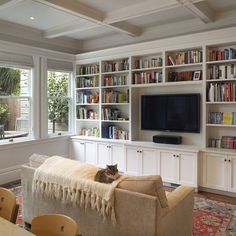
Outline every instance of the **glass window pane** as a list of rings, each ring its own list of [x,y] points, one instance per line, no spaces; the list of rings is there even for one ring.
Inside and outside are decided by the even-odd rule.
[[[0,96],[28,96],[29,94],[29,84],[30,74],[30,70],[22,69],[16,69],[12,68],[0,67]]]
[[[48,132],[49,134],[56,133],[68,132],[69,130],[69,111],[71,100],[71,98],[69,98],[69,83],[70,73],[63,72],[49,71],[48,72]]]
[[[69,129],[68,127],[69,115],[69,101],[71,101],[67,98],[59,97],[55,98],[49,98],[48,101],[48,112],[49,110],[48,117],[49,121],[48,126],[48,132],[51,133],[67,131],[68,133]]]
[[[5,97],[7,98],[1,98],[0,101],[0,139],[5,139],[16,138],[25,137],[29,135],[30,126],[29,125],[29,113],[30,115],[29,108],[29,100],[25,98],[9,98]]]

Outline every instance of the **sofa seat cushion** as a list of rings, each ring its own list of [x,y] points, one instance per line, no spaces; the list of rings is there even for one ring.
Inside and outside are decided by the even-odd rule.
[[[49,156],[39,154],[35,153],[33,154],[29,157],[29,165],[34,168],[38,168],[42,163],[44,163],[47,158],[49,158]]]
[[[117,188],[123,189],[135,192],[137,192],[157,197],[159,200],[161,207],[164,208],[168,206],[168,203],[163,185],[161,177],[157,175],[153,176],[144,176],[128,177],[123,180],[118,184]]]

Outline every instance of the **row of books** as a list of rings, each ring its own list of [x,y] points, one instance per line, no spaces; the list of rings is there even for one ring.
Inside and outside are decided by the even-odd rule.
[[[168,61],[168,65],[177,65],[186,64],[197,63],[201,63],[202,61],[202,51],[200,50],[187,50],[189,51],[179,52],[173,55],[170,55],[167,57]]]
[[[101,117],[102,120],[116,120],[121,119],[121,111],[119,109],[115,108],[102,108],[102,112]]]
[[[98,137],[100,136],[99,129],[100,128],[94,127],[92,128],[81,128],[80,135],[85,136],[89,136]]]
[[[89,109],[85,107],[77,107],[77,119],[88,119],[97,120],[99,119],[98,112],[91,109]]]
[[[103,86],[114,86],[127,85],[128,80],[128,76],[126,75],[114,75],[112,76],[105,76],[103,79]]]
[[[236,125],[236,112],[209,112],[208,115],[208,122],[211,124],[221,124]]]
[[[180,71],[182,72],[169,71],[168,74],[168,81],[172,82],[179,81],[188,81],[193,80],[194,71]],[[200,80],[201,79],[200,76],[198,79]],[[202,74],[200,72],[199,76]]]
[[[139,73],[137,72],[133,73],[133,77],[132,82],[134,84],[143,84],[154,83],[158,83],[162,82],[162,72],[154,71],[150,71],[146,72],[143,72]]]
[[[209,61],[227,60],[236,59],[236,50],[233,48],[227,48],[223,49],[215,49],[209,50]]]
[[[112,62],[106,62],[104,65],[104,72],[113,72],[118,71],[129,70],[129,63],[128,59],[123,59],[125,60],[121,60]]]
[[[92,93],[91,91],[77,91],[76,96],[76,102],[79,103],[83,104],[94,103],[98,103],[99,101],[99,92]]]
[[[103,103],[126,103],[129,101],[128,97],[129,97],[128,93],[129,95],[128,89],[127,92],[116,91],[112,90],[104,90],[102,94],[102,99]]]
[[[221,148],[236,149],[236,136],[222,136],[221,141]]]
[[[218,83],[211,83],[208,87],[208,101],[213,102],[229,102],[236,101],[236,83],[234,82],[220,83],[216,82]]]
[[[77,88],[82,88],[97,87],[99,86],[99,80],[98,76],[94,76],[92,77],[83,77],[77,78]]]
[[[115,139],[124,140],[128,140],[128,131],[122,130],[120,127],[116,126],[103,126],[102,129],[102,138]]]
[[[82,75],[91,74],[95,74],[99,73],[99,65],[97,64],[93,64],[89,65],[81,65],[79,69],[79,74]]]
[[[135,60],[134,65],[134,69],[140,69],[147,68],[158,67],[162,66],[162,58],[160,57],[156,58],[142,58]]]
[[[228,65],[211,65],[209,68],[209,78],[212,79],[229,79],[236,78],[236,64],[232,64]]]

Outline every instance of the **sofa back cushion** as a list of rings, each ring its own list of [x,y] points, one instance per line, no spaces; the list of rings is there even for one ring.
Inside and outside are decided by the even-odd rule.
[[[159,200],[161,207],[164,208],[168,206],[168,202],[166,196],[163,186],[162,180],[160,176],[156,175],[154,176],[142,176],[128,177],[123,180],[118,184],[117,188],[123,189],[135,192],[146,194],[157,197]]]
[[[48,158],[50,157],[48,156],[39,154],[36,153],[32,154],[29,158],[29,165],[34,168],[38,168],[43,162],[44,164],[44,161]]]

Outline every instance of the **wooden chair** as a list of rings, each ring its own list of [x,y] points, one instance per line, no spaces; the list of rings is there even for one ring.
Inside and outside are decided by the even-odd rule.
[[[35,217],[32,221],[31,228],[31,232],[35,234],[37,236],[77,236],[78,234],[78,226],[74,220],[67,216],[58,214],[50,214],[46,215],[43,215]]]
[[[16,202],[16,197],[13,192],[5,188],[0,187],[0,216],[9,221],[13,223],[17,223],[16,222],[19,206]]]

